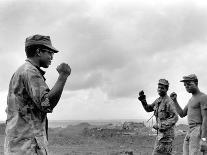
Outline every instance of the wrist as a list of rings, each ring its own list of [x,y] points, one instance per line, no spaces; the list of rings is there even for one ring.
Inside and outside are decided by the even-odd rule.
[[[146,96],[144,95],[140,96],[138,98],[141,102],[145,100],[146,100]]]
[[[63,73],[59,73],[59,76],[65,78],[66,78],[70,75],[65,73],[66,72],[61,72]]]
[[[59,74],[59,78],[57,78],[61,81],[66,81],[68,77],[67,75],[63,74]]]
[[[171,98],[173,102],[177,102],[177,99],[175,98],[173,99]]]

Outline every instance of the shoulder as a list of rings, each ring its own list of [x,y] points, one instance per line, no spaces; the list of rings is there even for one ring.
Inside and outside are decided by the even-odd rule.
[[[155,99],[155,101],[150,105],[153,107],[157,107],[159,103],[160,102],[161,102],[160,96],[159,98]]]
[[[202,101],[207,101],[207,95],[204,93],[202,93],[200,94],[198,99]]]
[[[159,97],[152,103],[156,104],[160,103],[162,101],[161,97]]]
[[[207,95],[203,93],[201,93],[200,96],[199,101],[201,109],[202,109],[206,110],[207,108]]]
[[[39,71],[35,66],[28,62],[26,62],[24,66],[24,74],[26,74],[28,76],[38,75],[41,73]]]
[[[25,63],[18,67],[14,74],[16,76],[22,76],[26,73],[29,66],[26,61]]]
[[[207,95],[205,93],[201,93],[199,99],[200,97],[199,101],[200,99],[201,103],[207,103]]]
[[[27,81],[32,79],[36,77],[38,78],[41,77],[41,76],[37,68],[30,63],[29,62],[25,62],[24,64],[19,67],[15,73],[16,75],[17,76],[23,80],[23,81]]]
[[[206,99],[207,98],[207,94],[203,93],[202,94],[201,92],[200,97]]]
[[[24,73],[30,71],[38,71],[37,68],[28,62],[26,62],[20,66],[16,71],[15,73]]]

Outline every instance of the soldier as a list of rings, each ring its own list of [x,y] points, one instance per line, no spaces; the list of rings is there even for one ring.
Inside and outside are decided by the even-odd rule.
[[[65,63],[61,63],[57,68],[57,72],[60,74],[53,88],[50,90],[45,82],[44,71],[39,67],[48,68],[53,58],[54,53],[59,51],[53,47],[49,36],[33,35],[33,36],[26,38],[25,47],[27,58],[25,63],[17,69],[17,70],[13,75],[10,81],[8,94],[7,99],[7,107],[6,111],[7,115],[6,126],[6,134],[4,146],[4,155],[45,155],[49,153],[47,147],[48,142],[47,137],[47,129],[48,125],[47,118],[47,113],[51,113],[53,109],[57,104],[60,98],[65,84],[67,79],[71,72],[69,65]]]
[[[195,74],[191,74],[187,76],[182,77],[184,78],[179,82],[183,82],[187,92],[192,94],[192,96],[183,110],[178,103],[177,98],[177,94],[173,92],[170,96],[174,102],[175,107],[177,112],[181,118],[185,117],[187,114],[188,126],[189,124],[189,129],[184,140],[183,149],[183,154],[186,155],[196,155],[203,154],[200,152],[205,152],[206,155],[207,153],[207,95],[200,91],[198,87],[198,80],[196,75]]]
[[[151,154],[156,155],[171,155],[172,151],[172,147],[174,139],[174,127],[177,121],[178,121],[178,117],[176,113],[175,109],[173,105],[173,101],[171,99],[167,94],[167,93],[169,86],[169,82],[165,79],[160,79],[158,83],[158,89],[157,89],[159,96],[152,104],[147,104],[146,97],[143,91],[141,91],[140,90],[138,99],[140,100],[144,108],[147,112],[151,112],[154,111],[154,114],[156,118],[156,124],[152,126],[157,131],[157,135],[155,143],[153,153]]]

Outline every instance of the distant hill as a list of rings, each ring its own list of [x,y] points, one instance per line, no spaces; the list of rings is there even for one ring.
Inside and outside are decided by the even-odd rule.
[[[105,125],[110,123],[115,124],[119,124],[127,121],[138,122],[143,122],[146,120],[142,119],[118,119],[120,120],[116,119],[118,120],[49,120],[49,128],[55,128],[60,127],[64,128],[68,126],[69,125],[77,125],[83,122],[86,122],[92,125],[101,126],[101,125]]]

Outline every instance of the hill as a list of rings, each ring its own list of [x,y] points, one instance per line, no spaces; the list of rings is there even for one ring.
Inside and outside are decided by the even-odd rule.
[[[58,127],[60,128],[49,128],[49,149],[51,155],[65,155],[69,154],[86,155],[90,154],[97,155],[101,154],[105,155],[106,154],[113,155],[130,154],[130,153],[142,155],[147,154],[151,154],[153,147],[156,135],[151,134],[154,132],[150,129],[152,128],[146,127],[143,123],[131,122],[125,122],[121,124],[114,124],[110,123],[102,125],[92,125],[86,122],[85,122],[74,125],[69,125],[64,128]],[[176,137],[174,145],[174,154],[178,155],[182,153],[182,145],[185,134],[181,134]],[[1,132],[0,141],[0,155],[3,151],[4,133],[5,128],[5,124],[0,124],[0,134]],[[186,129],[186,126],[180,124],[175,130],[182,130]]]

